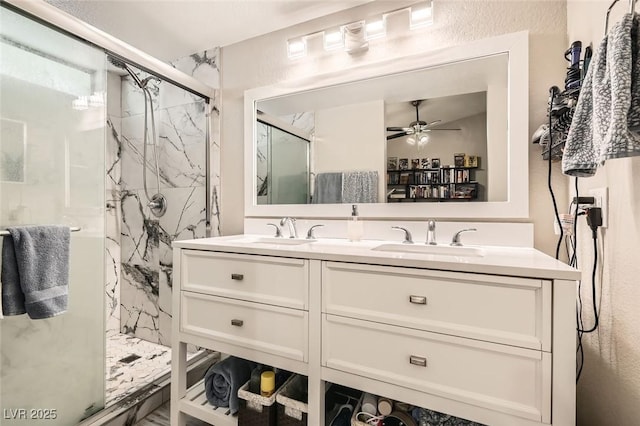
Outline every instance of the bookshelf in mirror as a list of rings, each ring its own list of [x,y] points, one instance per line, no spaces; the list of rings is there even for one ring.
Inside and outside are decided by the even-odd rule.
[[[439,167],[437,168],[421,168],[397,170],[393,169],[387,170],[387,202],[421,202],[468,201],[478,200],[479,184],[475,179],[475,171],[478,167]]]

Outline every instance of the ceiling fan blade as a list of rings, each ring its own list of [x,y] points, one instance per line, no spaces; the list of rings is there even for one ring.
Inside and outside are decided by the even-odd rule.
[[[395,133],[397,134],[390,135],[385,138],[388,140],[389,140],[406,136],[409,134],[407,133]]]
[[[431,122],[429,122],[428,121],[427,126],[431,126],[442,122],[442,120],[435,120]]]
[[[461,129],[459,128],[446,129],[442,128],[444,129],[427,129],[427,131],[461,131]]]
[[[387,127],[386,129],[387,131],[404,132],[408,132],[413,130],[413,129],[406,127]]]

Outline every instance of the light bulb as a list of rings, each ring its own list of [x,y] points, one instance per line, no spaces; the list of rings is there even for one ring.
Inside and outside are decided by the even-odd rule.
[[[344,40],[343,36],[342,29],[338,29],[331,31],[324,31],[324,46],[325,50],[330,50],[339,49],[344,47]]]
[[[287,44],[288,50],[288,57],[291,59],[303,57],[306,55],[307,46],[306,45],[306,40],[303,38],[299,38],[301,39],[288,40]]]
[[[418,141],[420,145],[424,145],[428,143],[429,141],[429,136],[426,134],[422,134],[421,136],[420,134]]]
[[[412,135],[413,136],[409,136],[406,140],[407,143],[411,145],[415,145],[416,143],[416,138]]]
[[[410,28],[413,29],[420,28],[429,25],[433,23],[433,16],[432,11],[431,2],[427,2],[429,3],[424,7],[418,8],[412,7],[411,9]]]
[[[366,40],[369,40],[385,36],[386,32],[386,25],[384,17],[381,19],[366,23],[365,28],[365,36]]]

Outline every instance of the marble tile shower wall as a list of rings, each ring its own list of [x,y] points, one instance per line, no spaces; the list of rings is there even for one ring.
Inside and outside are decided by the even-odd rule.
[[[112,211],[114,236],[108,243],[119,244],[119,259],[114,255],[109,266],[114,270],[107,283],[107,296],[117,295],[118,291],[111,288],[119,287],[119,301],[107,298],[107,311],[119,304],[119,331],[156,343],[170,345],[171,314],[172,240],[205,237],[205,166],[206,114],[211,114],[211,213],[212,235],[219,235],[219,213],[218,196],[220,188],[219,168],[219,100],[217,96],[209,105],[196,96],[165,82],[150,81],[149,85],[153,100],[156,132],[158,136],[158,157],[160,181],[160,192],[167,198],[168,210],[162,218],[155,218],[147,206],[143,180],[143,158],[144,94],[129,78],[123,78],[121,90],[121,120],[112,119],[110,140],[112,159],[108,180],[114,182],[112,194],[120,206]],[[174,67],[193,76],[211,87],[219,88],[219,49],[215,48],[171,63]],[[147,186],[150,196],[158,192],[153,146],[147,144]],[[120,121],[121,131],[117,132],[116,121]],[[115,312],[109,319],[116,324]]]

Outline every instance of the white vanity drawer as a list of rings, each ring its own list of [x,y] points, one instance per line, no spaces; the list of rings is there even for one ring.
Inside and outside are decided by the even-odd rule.
[[[307,361],[308,335],[308,313],[304,311],[261,304],[183,291],[181,292],[180,325],[181,331],[198,335],[218,341],[264,352],[283,357],[305,362]]]
[[[551,341],[551,282],[533,279],[405,268],[330,262],[323,262],[323,312],[327,313],[493,342],[541,350],[550,351]]]
[[[549,422],[551,394],[551,354],[539,351],[495,344],[348,318],[323,314],[322,328],[323,349],[322,364],[326,367],[470,404],[484,407],[536,421]]]
[[[196,292],[299,309],[308,309],[308,260],[263,256],[189,250],[182,250],[181,265],[181,289]]]

